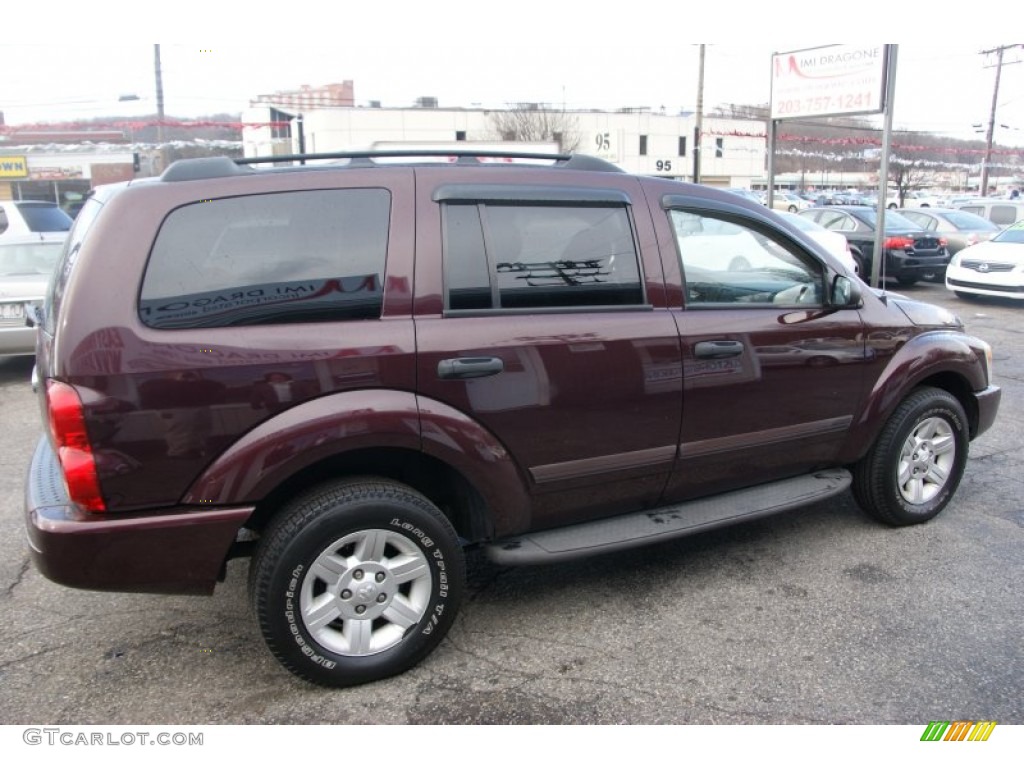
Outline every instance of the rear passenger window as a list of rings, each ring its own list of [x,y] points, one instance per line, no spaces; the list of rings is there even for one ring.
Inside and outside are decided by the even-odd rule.
[[[186,328],[378,318],[381,311],[391,194],[381,188],[277,193],[198,202],[175,210],[166,218],[153,247],[140,296],[140,317],[146,325],[156,328]]]
[[[644,296],[630,220],[625,206],[557,205],[448,204],[444,212],[447,309],[454,310],[558,308],[643,305]]]

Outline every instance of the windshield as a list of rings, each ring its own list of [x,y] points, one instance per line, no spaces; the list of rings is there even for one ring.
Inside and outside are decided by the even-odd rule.
[[[992,242],[1012,243],[1019,244],[1024,243],[1024,220],[1021,220],[1004,230],[999,234],[992,238]]]
[[[943,214],[944,217],[955,227],[959,230],[996,231],[1000,229],[996,224],[980,216],[964,211],[956,211]]]

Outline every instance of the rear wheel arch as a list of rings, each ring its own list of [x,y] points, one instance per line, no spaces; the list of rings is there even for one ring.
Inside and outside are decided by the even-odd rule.
[[[291,501],[307,492],[309,488],[323,484],[357,477],[370,476],[396,481],[423,495],[446,516],[459,536],[472,543],[493,537],[494,525],[487,503],[480,491],[458,470],[434,457],[413,450],[389,447],[357,450],[336,454],[307,467],[284,480],[260,501],[244,527],[261,533]]]

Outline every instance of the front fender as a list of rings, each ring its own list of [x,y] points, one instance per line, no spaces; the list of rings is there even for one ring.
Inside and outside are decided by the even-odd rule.
[[[924,381],[937,376],[954,377],[963,383],[956,395],[965,390],[976,392],[983,390],[988,384],[983,364],[979,359],[979,355],[980,343],[962,332],[944,329],[925,332],[911,338],[893,355],[872,388],[859,415],[855,418],[842,451],[843,461],[856,461],[864,455],[875,440],[892,413],[909,392]]]

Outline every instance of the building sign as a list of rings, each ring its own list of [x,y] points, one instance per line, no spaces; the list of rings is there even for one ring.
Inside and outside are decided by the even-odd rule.
[[[886,49],[885,44],[873,45],[835,45],[777,54],[772,57],[771,119],[776,120],[803,117],[878,113],[884,109]]]
[[[26,178],[28,174],[27,158],[23,156],[0,156],[0,178]]]
[[[83,170],[81,166],[50,166],[46,167],[32,167],[29,175],[32,180],[55,180],[78,179],[83,178]]]

